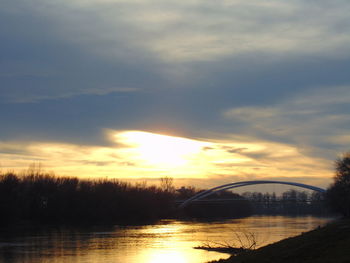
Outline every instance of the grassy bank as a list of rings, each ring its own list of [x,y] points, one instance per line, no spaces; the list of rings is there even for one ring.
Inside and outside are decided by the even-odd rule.
[[[340,220],[333,222],[322,228],[316,229],[298,236],[283,240],[275,243],[241,255],[224,260],[216,261],[222,263],[256,263],[254,262],[265,263],[269,262],[278,263],[299,262],[316,263],[341,263],[350,262],[350,219],[345,220]]]

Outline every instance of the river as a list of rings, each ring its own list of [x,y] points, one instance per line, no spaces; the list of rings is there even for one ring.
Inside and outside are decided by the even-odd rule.
[[[141,226],[126,226],[78,228],[51,228],[29,229],[18,231],[0,230],[0,262],[19,263],[42,263],[46,262],[55,263],[71,262],[78,263],[196,263],[202,263],[212,260],[230,257],[227,254],[196,249],[192,248],[207,243],[233,243],[247,245],[252,237],[257,243],[257,247],[299,234],[325,224],[332,219],[309,216],[296,217],[278,216],[253,216],[248,218],[227,220],[218,222],[200,222],[169,220],[163,220],[156,224]]]

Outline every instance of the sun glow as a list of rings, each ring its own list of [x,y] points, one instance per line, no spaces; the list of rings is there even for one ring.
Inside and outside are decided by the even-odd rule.
[[[117,142],[121,142],[127,146],[143,161],[151,165],[166,167],[178,167],[186,165],[200,153],[204,147],[208,146],[209,143],[183,138],[138,131],[124,131],[126,132],[121,132],[114,135]]]
[[[205,179],[218,180],[217,184],[226,182],[227,178],[234,178],[240,180],[280,177],[308,177],[306,183],[318,185],[325,178],[329,178],[330,170],[327,163],[319,159],[307,157],[297,148],[286,144],[255,140],[249,137],[229,137],[224,140],[202,139],[191,139],[164,135],[142,131],[114,130],[107,130],[105,134],[111,145],[83,145],[53,142],[0,142],[0,156],[2,169],[20,170],[27,168],[31,161],[41,162],[45,170],[53,171],[60,175],[84,177],[96,177],[117,178],[125,180],[159,179],[166,176],[175,178],[177,182],[184,185],[189,184],[189,180]]]

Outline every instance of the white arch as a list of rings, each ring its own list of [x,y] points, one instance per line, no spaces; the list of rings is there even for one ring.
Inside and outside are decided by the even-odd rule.
[[[327,192],[326,191],[325,189],[310,185],[299,183],[292,182],[278,181],[260,180],[256,180],[258,181],[247,181],[232,183],[226,184],[212,188],[197,194],[190,198],[184,201],[179,207],[179,208],[183,208],[187,206],[190,202],[201,199],[212,194],[225,190],[251,185],[266,184],[279,184],[290,185],[308,189],[311,190],[323,193]]]

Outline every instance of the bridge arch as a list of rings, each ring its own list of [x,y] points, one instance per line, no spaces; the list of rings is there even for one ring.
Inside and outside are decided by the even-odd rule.
[[[295,186],[315,191],[322,193],[326,193],[326,190],[322,188],[310,185],[300,183],[290,182],[280,181],[260,180],[256,180],[254,181],[245,181],[226,184],[215,187],[212,188],[197,194],[190,198],[184,201],[179,207],[179,208],[183,208],[193,201],[202,199],[203,198],[218,192],[230,189],[246,186],[252,185],[267,184],[279,184]]]

